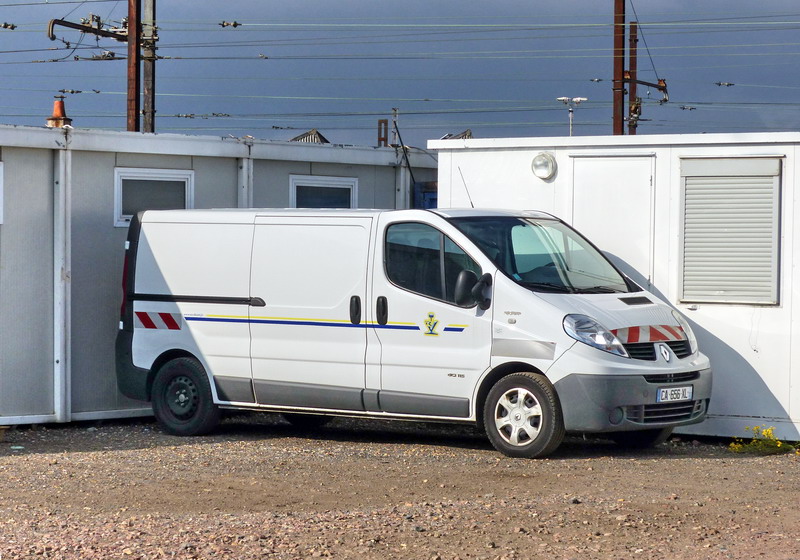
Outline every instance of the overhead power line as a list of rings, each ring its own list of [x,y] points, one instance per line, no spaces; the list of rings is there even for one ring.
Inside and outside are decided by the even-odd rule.
[[[4,4],[0,7],[6,8],[7,7],[36,6],[49,6],[63,4],[77,4],[100,3],[105,3],[118,2],[121,0],[45,0],[37,2],[23,2]]]

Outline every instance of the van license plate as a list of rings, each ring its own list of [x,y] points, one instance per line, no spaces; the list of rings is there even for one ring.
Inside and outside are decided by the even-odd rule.
[[[684,387],[662,388],[658,389],[657,402],[670,402],[691,400],[693,391],[693,386],[686,386]]]

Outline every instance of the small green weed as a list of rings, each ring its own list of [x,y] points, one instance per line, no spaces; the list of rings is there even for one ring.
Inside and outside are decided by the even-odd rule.
[[[795,453],[800,454],[800,446],[795,446],[777,439],[774,433],[774,427],[753,426],[752,428],[748,426],[744,430],[752,432],[752,439],[748,442],[741,439],[737,438],[729,445],[729,449],[733,452],[738,453],[748,453],[760,455],[768,455],[788,453]]]

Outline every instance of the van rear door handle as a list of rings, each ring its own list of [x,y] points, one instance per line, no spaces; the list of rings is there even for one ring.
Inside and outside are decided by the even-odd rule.
[[[359,296],[355,295],[350,298],[350,317],[351,323],[356,325],[360,324],[361,320],[361,301]]]
[[[378,324],[382,325],[386,325],[388,321],[388,304],[387,300],[385,296],[381,296],[377,298],[376,312]]]

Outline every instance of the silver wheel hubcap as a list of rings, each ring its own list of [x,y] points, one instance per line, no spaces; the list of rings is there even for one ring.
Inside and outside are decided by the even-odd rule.
[[[515,446],[524,446],[530,444],[539,435],[542,421],[542,409],[536,397],[529,391],[523,388],[514,388],[504,393],[497,403],[495,411],[495,425],[500,436],[508,443]]]

